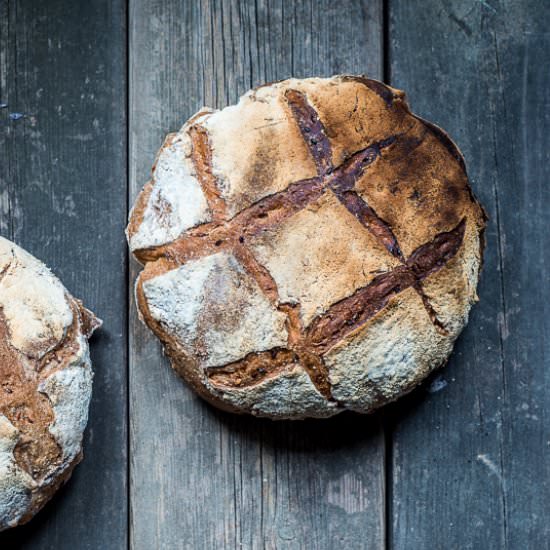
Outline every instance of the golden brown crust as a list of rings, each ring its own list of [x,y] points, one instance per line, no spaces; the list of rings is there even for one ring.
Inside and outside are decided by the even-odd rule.
[[[207,201],[212,211],[214,221],[223,220],[226,216],[226,205],[220,195],[217,182],[212,170],[211,148],[209,142],[208,134],[204,127],[197,125],[190,125],[189,132],[193,145],[192,151],[193,161],[198,178],[200,182]]]
[[[50,399],[41,390],[41,386],[45,380],[55,372],[66,367],[71,357],[77,355],[80,344],[78,335],[83,332],[81,312],[86,311],[86,319],[92,332],[97,327],[98,320],[76,300],[69,298],[74,317],[65,337],[36,363],[34,372],[30,373],[28,363],[22,355],[11,346],[9,334],[3,314],[0,312],[0,374],[2,395],[0,399],[0,415],[4,416],[19,432],[19,440],[13,451],[15,462],[20,469],[29,474],[37,485],[33,495],[32,504],[17,523],[23,524],[29,521],[52,497],[61,485],[69,479],[75,466],[83,459],[81,451],[68,463],[64,463],[63,449],[50,430],[55,418]]]
[[[55,468],[61,461],[61,451],[58,444],[48,430],[53,420],[53,414],[50,403],[46,396],[37,391],[41,380],[37,377],[30,381],[20,353],[11,346],[9,340],[9,334],[3,314],[0,314],[0,374],[2,394],[0,401],[0,414],[6,417],[20,432],[21,436],[17,445],[13,451],[18,465],[34,479],[39,480],[48,473],[51,467]]]
[[[221,407],[278,417],[324,416],[336,413],[330,370],[322,357],[353,335],[367,333],[372,319],[385,318],[398,295],[416,295],[430,325],[439,335],[433,357],[438,359],[460,332],[475,296],[485,215],[470,190],[461,153],[441,129],[411,114],[402,92],[364,77],[345,76],[328,79],[287,80],[251,91],[238,105],[198,121],[192,132],[195,166],[214,219],[185,231],[176,240],[134,252],[146,266],[136,285],[138,307],[144,319],[164,343],[180,373],[202,395]],[[216,345],[216,358],[223,357],[225,347],[242,345],[231,327],[212,314],[227,297],[222,284],[224,265],[209,259],[216,255],[235,259],[252,282],[244,285],[263,294],[269,305],[261,305],[271,317],[286,316],[285,344],[261,349],[278,337],[267,324],[255,351],[242,351],[240,358],[208,366],[204,360]],[[262,399],[274,398],[279,380],[301,380],[297,365],[306,373],[323,406],[309,395],[307,405],[290,400],[274,413],[273,402],[251,404],[243,390]],[[177,290],[190,309],[198,308],[200,316],[178,320],[180,315],[164,294]],[[261,145],[254,145],[246,135],[261,129]],[[397,325],[391,324],[396,347],[403,340]],[[227,332],[223,343],[210,335]],[[417,368],[417,377],[424,377],[427,367]],[[283,156],[290,147],[300,154]],[[260,305],[251,293],[248,302]],[[192,285],[202,279],[195,294]],[[189,277],[189,284],[181,284],[182,277]],[[237,325],[241,312],[234,312]],[[348,406],[337,399],[339,408]]]
[[[127,234],[130,239],[135,235],[144,218],[144,213],[153,190],[153,182],[149,181],[140,192],[132,210],[127,228]]]
[[[0,240],[0,328],[0,531],[30,520],[52,496],[60,485],[69,478],[74,467],[82,458],[81,446],[82,430],[86,422],[92,376],[86,339],[101,322],[77,300],[70,296],[55,277],[38,260],[5,239]]]
[[[62,460],[62,451],[49,429],[54,419],[50,400],[40,389],[41,383],[55,372],[65,367],[69,359],[77,353],[80,346],[79,337],[81,331],[80,304],[70,297],[72,303],[73,321],[68,329],[65,337],[35,363],[33,371],[29,371],[29,366],[24,356],[10,344],[9,332],[4,316],[0,310],[0,374],[2,393],[0,401],[0,414],[6,417],[20,432],[20,437],[14,452],[17,464],[36,481],[41,481],[60,465]]]

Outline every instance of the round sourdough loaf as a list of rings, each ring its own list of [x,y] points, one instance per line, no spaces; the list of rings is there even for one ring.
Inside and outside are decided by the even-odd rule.
[[[58,279],[38,260],[11,242],[0,237],[0,531],[28,521],[51,497],[60,485],[68,479],[74,467],[82,458],[81,444],[83,431],[86,425],[92,384],[92,374],[89,357],[87,339],[100,322],[77,300],[70,296]]]
[[[131,251],[145,267],[136,281],[137,304],[142,318],[162,342],[174,368],[201,396],[222,409],[276,418],[327,417],[347,409],[366,413],[413,389],[428,373],[445,362],[475,300],[485,221],[484,211],[471,193],[461,152],[442,130],[411,113],[402,92],[365,77],[338,76],[331,78],[290,79],[256,88],[245,94],[236,105],[217,111],[203,108],[176,133],[168,135],[157,157],[151,178],[138,197],[130,216],[127,234]]]

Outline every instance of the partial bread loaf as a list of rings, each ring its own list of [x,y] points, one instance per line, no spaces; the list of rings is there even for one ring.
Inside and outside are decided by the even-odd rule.
[[[168,136],[157,157],[150,182],[144,187],[131,213],[127,233],[131,251],[145,266],[136,283],[137,304],[143,320],[161,339],[176,371],[202,396],[222,409],[278,418],[328,417],[346,409],[367,413],[409,391],[431,371],[446,361],[475,299],[486,215],[470,191],[462,154],[442,130],[410,113],[403,92],[363,77],[341,76],[330,78],[291,79],[253,89],[236,104],[219,111],[202,109],[176,133]]]
[[[28,521],[47,502],[62,483],[68,479],[74,467],[82,458],[81,445],[83,431],[86,425],[91,394],[92,374],[88,351],[87,339],[100,322],[77,300],[70,296],[58,279],[38,260],[11,242],[0,237],[0,531]]]

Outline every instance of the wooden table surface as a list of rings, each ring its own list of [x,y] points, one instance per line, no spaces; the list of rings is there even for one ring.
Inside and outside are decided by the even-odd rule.
[[[93,340],[94,394],[85,441],[85,458],[70,481],[29,525],[0,534],[0,549],[242,549],[550,549],[550,237],[550,62],[550,2],[539,0],[340,0],[225,0],[0,0],[0,104],[0,152],[0,231],[46,262],[73,293],[104,319],[104,327]],[[224,107],[254,85],[291,76],[329,75],[342,72],[367,73],[406,91],[414,111],[447,129],[464,153],[473,187],[490,216],[480,298],[446,368],[401,401],[372,416],[345,414],[327,421],[274,422],[224,414],[203,403],[171,372],[156,340],[138,321],[131,290],[138,266],[129,259],[123,231],[129,206],[145,181],[164,134],[175,130],[202,105]]]

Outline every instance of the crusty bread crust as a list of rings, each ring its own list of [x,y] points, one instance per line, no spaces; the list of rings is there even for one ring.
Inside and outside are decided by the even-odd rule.
[[[136,283],[137,304],[142,318],[164,344],[175,370],[202,396],[220,408],[276,418],[328,417],[346,409],[367,413],[405,393],[446,360],[475,300],[486,216],[470,189],[462,155],[445,132],[411,113],[402,92],[365,77],[343,75],[330,78],[291,79],[256,88],[243,96],[238,104],[219,111],[201,110],[178,133],[170,135],[159,153],[151,179],[138,198],[127,229],[130,249],[145,266]]]
[[[86,340],[100,323],[79,301],[70,296],[61,284],[43,264],[8,240],[0,238],[0,531],[27,522],[50,499],[60,485],[69,478],[75,466],[82,458],[82,433],[86,424],[91,391],[92,375]]]

